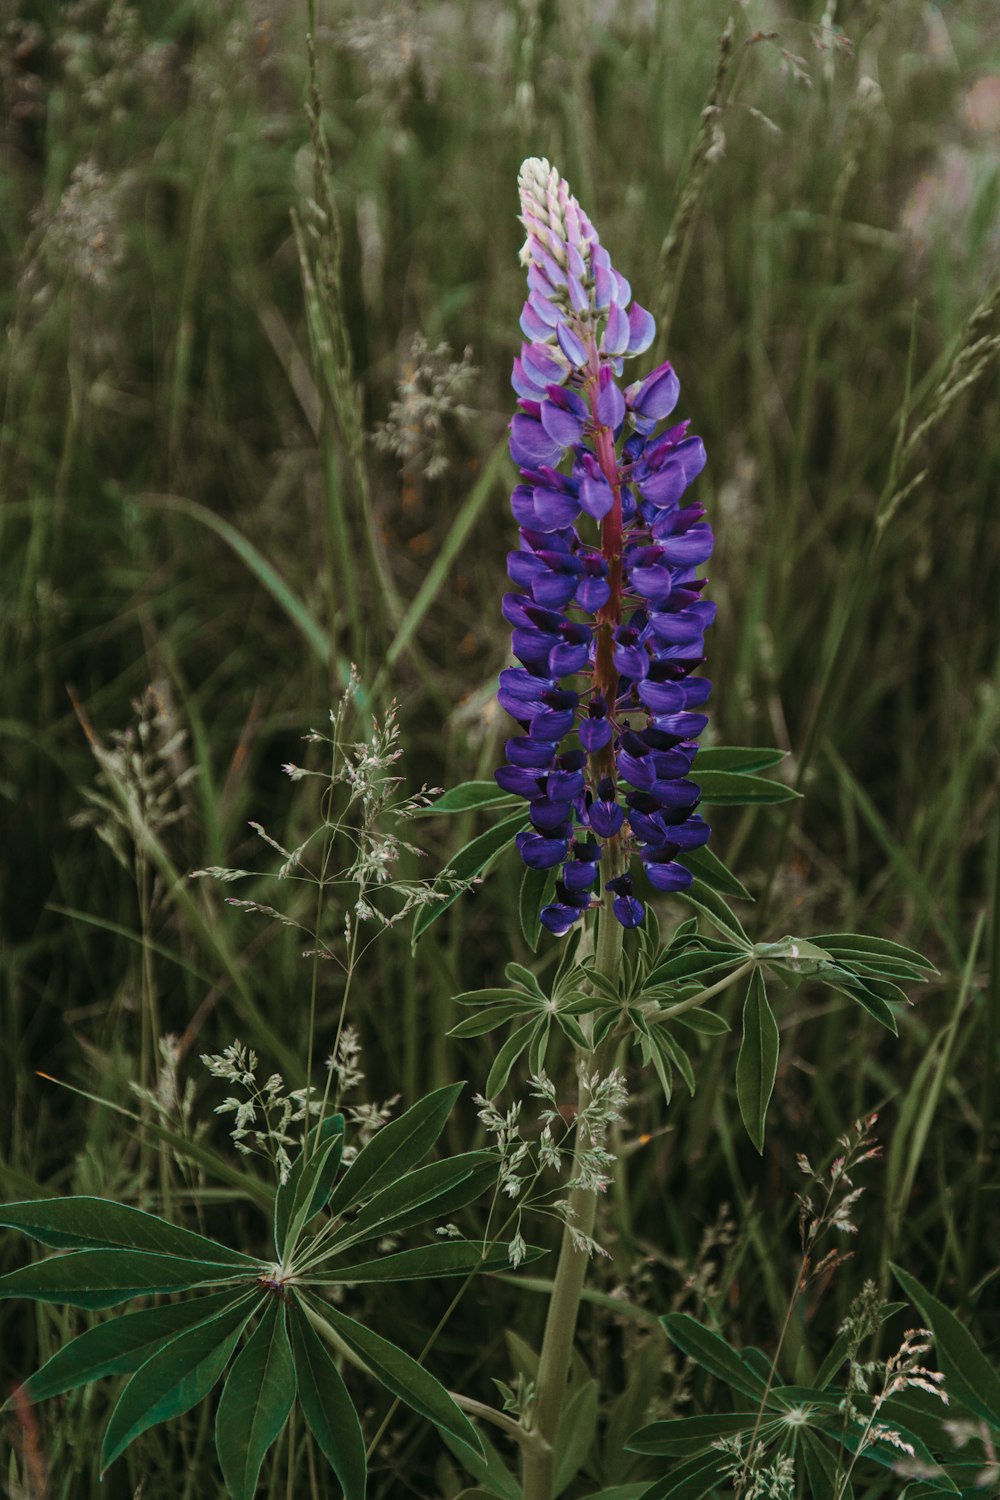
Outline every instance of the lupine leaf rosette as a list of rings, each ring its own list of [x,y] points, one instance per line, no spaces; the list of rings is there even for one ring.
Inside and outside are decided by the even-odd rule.
[[[627,928],[643,922],[644,904],[634,893],[630,857],[637,852],[649,884],[661,891],[684,889],[693,878],[678,856],[707,842],[710,829],[696,811],[701,791],[690,776],[711,684],[696,671],[704,660],[704,636],[716,606],[701,597],[706,581],[696,573],[712,552],[713,536],[700,504],[685,499],[685,491],[706,464],[704,446],[685,423],[667,424],[679,397],[679,380],[668,362],[623,388],[624,361],[649,349],[656,329],[652,316],[636,302],[567,184],[546,160],[530,158],[521,167],[519,183],[529,293],[520,320],[525,339],[511,379],[520,402],[510,427],[510,450],[521,476],[510,500],[521,544],[508,558],[508,575],[521,591],[505,595],[502,612],[512,627],[514,666],[501,673],[498,701],[525,731],[506,743],[506,764],[494,773],[500,788],[527,799],[531,826],[516,838],[521,859],[531,869],[559,868],[554,901],[540,911],[542,924],[561,936],[588,910],[600,881],[602,850],[617,841],[619,872],[606,881],[616,917]]]

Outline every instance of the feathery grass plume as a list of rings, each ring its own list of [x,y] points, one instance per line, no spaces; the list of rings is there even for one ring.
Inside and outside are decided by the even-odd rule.
[[[521,665],[502,672],[498,700],[527,733],[506,743],[507,764],[494,773],[500,787],[527,800],[532,828],[516,839],[523,862],[534,870],[562,866],[554,901],[542,909],[541,922],[561,936],[588,910],[598,877],[602,842],[617,840],[625,866],[607,882],[616,916],[625,928],[641,924],[645,907],[634,894],[627,858],[637,847],[650,884],[662,892],[686,888],[693,877],[676,855],[705,843],[710,829],[694,811],[701,793],[688,776],[707,717],[698,711],[709,695],[710,681],[692,674],[704,659],[703,638],[716,606],[699,598],[706,582],[695,575],[712,550],[713,535],[699,503],[681,505],[681,496],[707,461],[701,439],[687,434],[687,421],[659,430],[679,399],[679,381],[668,362],[621,390],[623,359],[648,349],[656,332],[653,316],[637,303],[565,181],[546,160],[529,158],[519,178],[529,292],[520,321],[526,340],[512,370],[520,409],[511,422],[510,452],[522,475],[510,501],[520,529],[520,549],[508,556],[509,577],[526,592],[505,595],[502,613],[513,627],[512,650]]]

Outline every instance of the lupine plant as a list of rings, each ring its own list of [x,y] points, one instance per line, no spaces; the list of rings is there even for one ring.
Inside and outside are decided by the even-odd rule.
[[[783,758],[773,749],[698,747],[710,685],[700,670],[715,606],[703,597],[713,534],[689,488],[707,463],[702,441],[673,420],[680,384],[669,362],[628,379],[626,364],[651,349],[657,330],[556,169],[532,157],[519,176],[527,282],[509,449],[521,476],[510,500],[521,537],[507,564],[516,591],[503,598],[515,663],[500,673],[498,702],[516,723],[494,781],[474,781],[405,805],[409,816],[483,813],[496,821],[459,850],[431,886],[401,885],[416,942],[493,863],[514,849],[523,864],[519,921],[528,951],[559,941],[557,960],[534,969],[513,958],[496,984],[455,997],[470,1013],[452,1029],[457,1038],[503,1032],[488,1076],[474,1090],[488,1145],[427,1162],[463,1086],[454,1082],[417,1101],[359,1145],[330,1091],[299,1090],[281,1115],[277,1184],[254,1192],[271,1221],[270,1240],[237,1247],[132,1206],[83,1196],[8,1204],[0,1220],[58,1253],[1,1278],[0,1294],[101,1312],[138,1298],[144,1306],[87,1329],[26,1380],[20,1397],[41,1400],[106,1377],[123,1381],[100,1451],[105,1470],[152,1426],[192,1409],[224,1381],[214,1416],[218,1457],[228,1494],[251,1500],[267,1456],[297,1405],[315,1455],[326,1460],[347,1500],[366,1494],[366,1444],[349,1387],[358,1369],[439,1429],[480,1496],[544,1500],[585,1488],[578,1471],[604,1434],[595,1380],[571,1383],[578,1315],[593,1254],[598,1196],[613,1193],[625,1167],[617,1151],[631,1083],[647,1074],[672,1106],[675,1077],[695,1090],[698,1059],[729,1030],[713,1000],[745,983],[735,1088],[747,1133],[760,1152],[780,1041],[767,983],[825,985],[848,996],[892,1032],[908,984],[931,972],[922,956],[888,941],[839,933],[754,942],[727,901],[749,895],[708,844],[702,806],[780,802],[795,794],[761,774]],[[639,1424],[631,1445],[641,1477],[624,1485],[608,1472],[596,1500],[694,1500],[711,1495],[848,1496],[860,1462],[899,1475],[900,1495],[974,1494],[983,1464],[951,1461],[942,1430],[912,1396],[938,1397],[941,1376],[923,1366],[928,1335],[911,1330],[890,1360],[859,1362],[862,1344],[892,1312],[871,1291],[807,1388],[782,1384],[778,1352],[740,1351],[684,1313],[663,1319],[668,1341],[739,1403],[709,1416]],[[544,1254],[524,1236],[548,1217],[560,1226],[545,1327],[531,1377],[502,1384],[500,1407],[446,1389],[435,1373],[434,1334],[417,1359],[349,1312],[353,1287],[514,1271]],[[901,1270],[900,1285],[936,1333],[951,1396],[970,1413],[983,1448],[1000,1427],[997,1376],[947,1311]],[[814,1248],[828,1231],[850,1231],[851,1171],[875,1153],[864,1121],[825,1177],[804,1163],[802,1272],[789,1309],[819,1271]],[[371,833],[391,804],[372,754],[341,776],[366,808],[364,892],[384,887],[403,844]],[[258,1098],[283,1098],[280,1079],[260,1092],[248,1052],[236,1046],[207,1064],[248,1097],[226,1100],[243,1150]],[[369,893],[345,922],[352,961],[360,921],[377,917]],[[476,1233],[462,1234],[448,1217],[485,1203]],[[289,1437],[288,1493],[315,1493],[315,1480],[294,1481],[295,1441]],[[305,869],[307,845],[286,851],[283,879]],[[430,1242],[399,1245],[399,1235],[431,1222]],[[336,956],[318,922],[311,936],[325,960]],[[489,1425],[510,1445],[506,1458],[483,1432]],[[357,791],[361,766],[379,795]],[[346,990],[333,1053],[345,1033]],[[503,1096],[523,1069],[528,1083]]]

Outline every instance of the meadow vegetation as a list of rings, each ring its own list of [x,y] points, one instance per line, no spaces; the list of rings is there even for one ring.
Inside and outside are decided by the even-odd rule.
[[[806,982],[776,998],[782,1056],[761,1157],[743,1132],[733,1084],[734,1037],[696,1036],[697,1092],[638,1081],[614,1139],[617,1195],[599,1209],[576,1377],[598,1377],[606,1402],[598,1431],[582,1421],[569,1498],[658,1473],[624,1443],[642,1422],[712,1411],[713,1396],[656,1321],[680,1312],[773,1354],[780,1334],[787,1383],[813,1379],[863,1287],[894,1300],[893,1261],[958,1313],[987,1352],[1000,1343],[996,1148],[1000,1117],[1000,282],[1000,22],[987,0],[937,7],[913,0],[532,0],[354,3],[350,0],[8,0],[2,24],[0,627],[3,946],[0,950],[0,1198],[88,1193],[147,1208],[249,1249],[262,1239],[274,1139],[296,1133],[294,1092],[334,1077],[361,1133],[459,1077],[468,1080],[441,1141],[454,1154],[489,1144],[474,1102],[494,1059],[493,1037],[454,1038],[454,995],[497,984],[511,958],[551,979],[561,945],[546,934],[532,954],[517,918],[521,869],[511,854],[410,946],[417,885],[485,825],[480,814],[407,822],[382,922],[351,905],[387,853],[349,821],[331,766],[329,715],[349,690],[343,740],[360,741],[399,704],[381,747],[404,796],[491,776],[509,729],[493,695],[510,637],[498,608],[510,546],[509,376],[524,288],[515,181],[525,155],[556,162],[661,327],[655,352],[672,360],[710,459],[698,489],[714,526],[711,745],[774,745],[789,753],[775,774],[806,795],[777,807],[715,808],[713,846],[757,898],[738,909],[751,936],[847,930],[906,943],[936,965],[892,1036],[841,995]],[[108,1382],[4,1417],[9,1494],[203,1499],[222,1493],[204,1409],[144,1436],[98,1486],[96,1437],[111,1404]],[[428,1358],[444,1384],[492,1405],[498,1377],[516,1410],[545,1322],[546,1261],[473,1281]],[[800,1285],[800,1154],[823,1173],[855,1123],[873,1117],[881,1155],[858,1168],[849,1260]],[[432,1428],[401,1406],[371,1459],[370,1496],[456,1496],[477,1482]],[[3,1305],[4,1392],[81,1329],[89,1315],[30,1302]],[[423,1281],[418,1324],[410,1286],[355,1287],[349,1305],[417,1354],[455,1286]],[[219,1060],[235,1039],[255,1052],[275,1134],[233,1150]],[[261,1494],[339,1494],[298,1424],[282,1437]],[[326,851],[318,888],[286,861],[319,826]],[[857,1470],[857,1498],[903,1493],[896,1475]],[[356,1399],[372,1439],[389,1399],[360,1382]],[[3,1235],[0,1271],[24,1264],[24,1241]],[[664,934],[689,912],[666,896],[655,903]],[[236,887],[192,875],[209,869],[251,871]],[[882,1344],[884,1359],[915,1320],[902,1314]],[[738,1028],[739,994],[727,991],[718,1012]],[[524,1226],[533,1244],[556,1242],[545,1223]],[[503,1098],[529,1097],[522,1071]]]

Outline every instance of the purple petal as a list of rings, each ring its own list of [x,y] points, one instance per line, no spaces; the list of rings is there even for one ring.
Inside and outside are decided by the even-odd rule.
[[[516,836],[515,842],[523,863],[530,868],[539,869],[546,869],[562,863],[566,856],[569,842],[565,839],[545,838],[536,833],[525,831]]]
[[[549,382],[531,376],[520,358],[514,359],[511,379],[511,384],[518,396],[527,399],[538,399],[544,396],[546,386]]]
[[[558,802],[546,797],[536,797],[529,805],[529,816],[533,826],[542,833],[553,834],[562,829],[572,815],[572,802]]]
[[[613,727],[607,719],[584,719],[579,726],[579,736],[581,744],[588,753],[600,750],[610,742],[613,736]]]
[[[638,695],[643,704],[653,712],[671,714],[684,709],[687,701],[684,689],[679,684],[668,682],[654,682],[648,678],[637,686]]]
[[[554,330],[562,313],[548,297],[537,291],[532,291],[528,299],[528,303],[535,314],[549,329]]]
[[[601,343],[601,351],[606,354],[615,356],[623,354],[627,350],[629,339],[629,317],[617,302],[612,302],[609,308],[607,321]]]
[[[556,357],[552,347],[543,343],[530,343],[522,346],[521,359],[525,375],[530,381],[536,377],[541,380],[543,388],[540,394],[544,394],[545,387],[550,384],[562,384],[567,377],[567,371],[563,365]]]
[[[684,866],[671,861],[659,862],[643,851],[641,854],[647,879],[654,888],[660,891],[674,891],[687,888],[692,884],[693,876]]]
[[[625,417],[625,398],[615,382],[608,367],[604,366],[601,370],[600,387],[597,403],[597,415],[600,423],[616,432]]]
[[[494,771],[494,780],[503,790],[530,800],[538,797],[543,788],[543,775],[536,770],[503,765]]]
[[[632,896],[619,896],[614,899],[613,904],[614,915],[622,926],[628,929],[636,928],[642,924],[645,914],[645,908],[639,900]]]
[[[700,816],[696,815],[683,822],[672,827],[670,833],[671,842],[675,843],[680,849],[690,849],[699,847],[707,842],[710,835],[710,827]]]
[[[518,467],[533,468],[540,464],[559,463],[563,449],[545,431],[541,422],[527,415],[519,413],[513,417],[510,429],[510,451],[512,459]]]
[[[574,274],[570,274],[568,285],[570,305],[575,312],[582,314],[589,312],[589,301],[581,280]]]
[[[535,740],[527,735],[507,740],[505,747],[505,753],[508,763],[512,766],[524,769],[535,769],[540,775],[542,771],[548,771],[555,764],[555,747],[551,742]]]
[[[629,282],[618,272],[612,269],[612,274],[615,280],[616,288],[614,296],[614,301],[623,308],[626,308],[631,298],[631,288]]]
[[[594,269],[595,295],[596,308],[600,311],[607,309],[611,304],[615,285],[613,274],[607,266],[596,264]]]
[[[534,341],[543,341],[551,337],[552,329],[535,309],[530,300],[524,303],[519,321],[521,329],[527,339]]]
[[[633,355],[643,353],[651,344],[655,335],[656,327],[654,317],[637,303],[633,304],[628,314],[629,334],[627,353]]]
[[[556,330],[558,342],[563,353],[574,367],[581,368],[588,363],[588,354],[584,345],[578,336],[568,325],[565,321],[560,321]]]
[[[685,534],[664,539],[661,544],[666,560],[673,565],[694,567],[705,561],[711,554],[714,542],[712,529],[706,522],[692,526]]]
[[[630,402],[632,410],[653,421],[661,421],[673,410],[679,397],[679,381],[668,361],[655,369],[642,381]]]
[[[581,507],[578,499],[570,494],[546,488],[521,485],[512,492],[511,499],[512,512],[519,525],[544,533],[560,529],[573,524],[580,512]]]
[[[584,909],[579,907],[560,903],[553,903],[541,909],[539,916],[540,923],[556,936],[563,936],[583,915]]]
[[[603,473],[596,459],[587,453],[583,461],[583,478],[581,479],[579,495],[581,507],[595,520],[600,520],[612,509],[614,502],[614,490]]]

